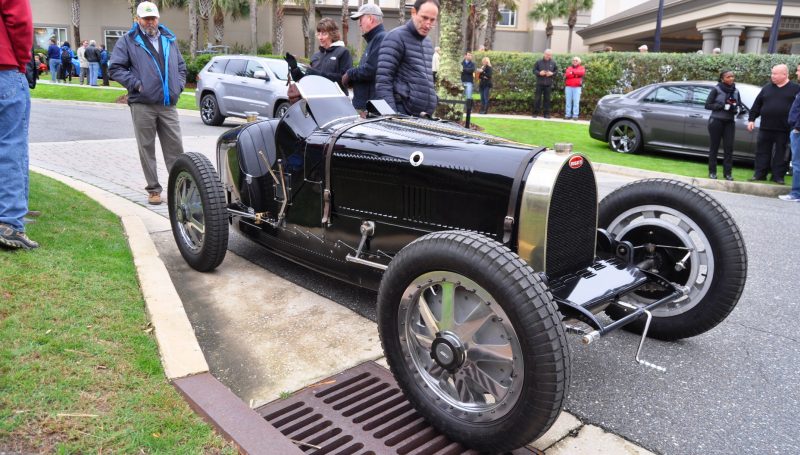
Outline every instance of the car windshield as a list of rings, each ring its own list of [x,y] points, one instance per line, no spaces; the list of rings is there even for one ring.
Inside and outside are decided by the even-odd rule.
[[[322,127],[337,119],[344,118],[353,117],[358,115],[352,105],[348,96],[344,94],[337,84],[323,77],[314,75],[307,75],[297,82],[297,86],[302,96],[307,102],[311,112],[319,126]]]

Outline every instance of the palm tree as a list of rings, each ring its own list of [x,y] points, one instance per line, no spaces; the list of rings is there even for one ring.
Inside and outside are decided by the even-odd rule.
[[[248,13],[250,20],[251,49],[251,53],[256,54],[258,50],[257,29],[257,11],[258,5],[266,3],[267,0],[249,0],[248,7]]]
[[[476,42],[480,33],[481,27],[483,23],[486,0],[471,0],[467,6],[468,10],[466,36],[466,50],[472,50],[476,49]]]
[[[349,0],[342,0],[341,19],[342,25],[342,29],[341,33],[343,41],[346,47],[348,42],[349,24]]]
[[[398,20],[400,25],[404,25],[406,20],[405,14],[406,12],[406,0],[400,0],[399,3],[399,8],[398,13],[399,15]]]
[[[577,16],[580,11],[589,10],[593,7],[593,0],[557,0],[555,1],[561,5],[562,13],[561,17],[567,16],[567,22],[569,29],[567,52],[571,52],[572,37],[574,28],[577,22]]]
[[[248,12],[248,4],[247,0],[213,0],[213,4],[212,9],[213,13],[214,33],[214,40],[216,44],[220,44],[223,40],[224,36],[225,16],[226,14],[230,15],[233,20],[238,20],[245,16]]]
[[[298,5],[302,7],[304,12],[302,20],[302,26],[304,38],[304,50],[306,58],[310,58],[313,53],[314,41],[315,43],[314,30],[311,24],[314,22],[316,14],[315,5],[315,0],[298,0]]]
[[[545,23],[545,30],[547,38],[546,48],[550,48],[553,31],[553,27],[552,20],[562,17],[565,15],[562,5],[557,1],[549,1],[537,4],[534,9],[528,13],[528,17],[534,20],[540,21]]]
[[[441,7],[440,12],[440,32],[441,62],[438,74],[440,88],[445,91],[442,95],[448,97],[461,93],[462,87],[460,81],[460,69],[459,64],[462,55],[464,39],[461,28],[463,21],[463,5],[461,1],[453,0],[440,0]]]
[[[208,23],[211,15],[213,4],[213,0],[197,0],[198,10],[199,16],[202,22],[203,33],[202,38],[204,44],[209,43]]]
[[[81,42],[80,33],[80,0],[72,0],[71,5],[71,19],[73,35],[75,42],[75,49],[79,49],[78,48]]]
[[[486,15],[487,16],[486,23],[486,33],[484,41],[484,46],[486,50],[492,50],[494,45],[496,26],[498,21],[500,5],[512,10],[516,9],[516,0],[488,0]]]
[[[283,20],[284,21],[284,0],[271,0],[273,8],[273,16],[274,20],[273,33],[273,52],[277,55],[282,55],[284,51]]]

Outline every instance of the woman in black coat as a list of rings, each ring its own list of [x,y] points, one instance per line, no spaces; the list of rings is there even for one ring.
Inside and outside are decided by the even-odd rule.
[[[492,75],[493,71],[489,57],[484,57],[482,60],[482,66],[479,70],[479,80],[480,82],[479,87],[481,98],[481,108],[480,113],[485,115],[488,111],[489,97],[490,91],[493,85],[492,82]]]
[[[347,88],[343,86],[341,80],[346,71],[353,67],[353,63],[352,56],[340,38],[340,33],[337,25],[331,18],[323,18],[318,23],[316,28],[317,32],[317,38],[320,44],[319,50],[311,56],[311,67],[306,71],[306,74],[319,75],[325,77],[334,82],[338,83],[344,92],[348,92]]]
[[[719,82],[710,92],[704,107],[712,111],[709,120],[708,129],[710,137],[709,162],[709,178],[717,179],[717,158],[720,141],[723,145],[723,174],[726,180],[732,180],[733,148],[735,129],[735,118],[742,104],[739,92],[734,83],[735,77],[734,73],[728,69],[720,73]]]

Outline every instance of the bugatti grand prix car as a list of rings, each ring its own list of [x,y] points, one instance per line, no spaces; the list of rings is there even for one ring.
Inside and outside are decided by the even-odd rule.
[[[201,272],[219,267],[225,255],[230,227],[279,255],[339,279],[377,291],[378,329],[390,368],[407,397],[430,422],[449,437],[477,450],[497,452],[519,447],[545,434],[563,408],[570,381],[570,356],[566,333],[577,333],[586,344],[621,327],[656,339],[675,340],[706,332],[724,320],[738,302],[747,274],[747,257],[741,233],[729,213],[713,197],[685,183],[663,179],[637,181],[616,190],[598,203],[598,190],[591,162],[582,154],[527,146],[470,130],[449,122],[396,115],[384,102],[370,102],[370,116],[362,119],[334,83],[309,75],[296,84],[302,96],[280,119],[248,123],[226,132],[217,140],[217,169],[201,154],[189,153],[178,159],[169,176],[168,204],[173,233],[184,260]],[[640,344],[635,359],[646,366],[661,368],[639,358]]]

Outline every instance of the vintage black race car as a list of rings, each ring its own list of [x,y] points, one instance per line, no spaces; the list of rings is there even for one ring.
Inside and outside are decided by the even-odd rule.
[[[721,323],[737,304],[746,280],[747,257],[741,233],[729,213],[713,197],[687,184],[663,179],[637,181],[615,191],[599,202],[595,174],[586,156],[522,145],[441,121],[396,115],[383,103],[372,101],[368,118],[362,119],[334,83],[311,75],[297,83],[303,98],[291,106],[282,119],[248,123],[224,133],[217,142],[217,169],[201,154],[189,153],[179,158],[169,176],[168,203],[173,233],[184,259],[195,269],[208,272],[218,266],[226,255],[229,226],[275,253],[329,275],[378,291],[378,325],[385,354],[396,380],[415,407],[446,435],[478,450],[496,452],[517,448],[540,437],[550,428],[563,407],[570,380],[570,355],[565,333],[578,333],[586,344],[620,327],[659,339],[672,340],[698,335]]]

